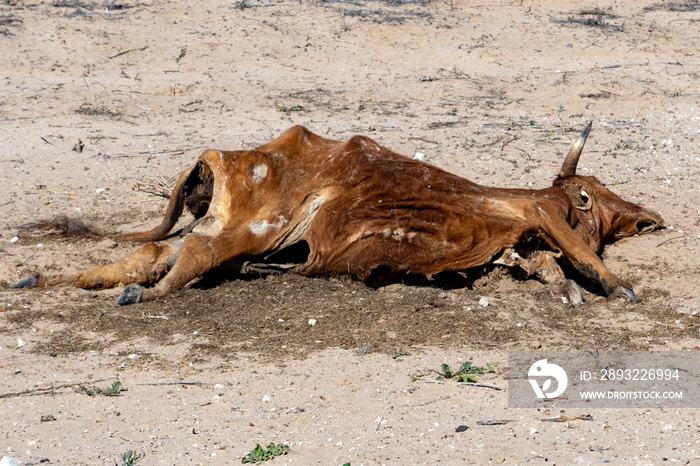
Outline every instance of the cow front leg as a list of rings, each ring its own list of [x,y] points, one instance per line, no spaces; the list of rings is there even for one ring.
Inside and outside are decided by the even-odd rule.
[[[583,303],[583,296],[582,291],[578,284],[574,281],[566,278],[563,271],[556,260],[562,254],[549,251],[535,251],[526,258],[521,256],[511,248],[503,251],[500,257],[493,263],[513,267],[517,266],[526,273],[528,277],[534,277],[541,282],[550,286],[554,292],[565,295],[571,304],[576,305]]]
[[[557,209],[551,209],[552,216],[537,206],[542,229],[562,251],[577,270],[585,276],[597,282],[601,285],[608,296],[624,297],[635,303],[639,302],[630,285],[613,274],[605,265],[598,255],[582,240],[578,237],[569,224],[555,213]]]
[[[14,285],[13,288],[42,287],[57,285],[67,285],[87,289],[113,288],[122,284],[133,283],[138,283],[142,285],[149,285],[156,282],[165,275],[177,256],[181,246],[177,242],[172,244],[149,243],[138,249],[136,253],[129,257],[109,264],[95,267],[80,271],[53,275],[39,274],[34,274],[24,278]]]

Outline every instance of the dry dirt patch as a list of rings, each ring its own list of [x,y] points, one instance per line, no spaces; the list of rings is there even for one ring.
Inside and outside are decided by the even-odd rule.
[[[267,2],[247,1],[223,3],[139,2],[6,2],[0,5],[0,218],[0,379],[1,395],[49,387],[40,394],[0,398],[1,452],[32,464],[113,464],[127,449],[145,453],[141,464],[232,464],[260,443],[288,442],[292,452],[272,462],[301,464],[550,463],[692,463],[699,460],[696,410],[507,410],[505,390],[466,388],[433,380],[440,363],[497,363],[486,383],[506,388],[506,350],[529,349],[536,339],[544,349],[698,349],[697,307],[699,302],[700,164],[698,153],[698,2],[605,2],[587,6],[576,2]],[[309,279],[292,275],[208,277],[159,302],[116,309],[118,291],[94,292],[66,289],[19,292],[8,287],[25,273],[37,269],[58,271],[115,260],[133,252],[133,245],[47,239],[18,231],[14,226],[61,214],[79,217],[106,231],[135,231],[158,223],[165,201],[143,189],[144,180],[166,179],[178,174],[205,148],[257,147],[296,123],[338,140],[360,132],[410,157],[420,151],[428,161],[483,184],[538,188],[550,184],[578,127],[591,118],[595,127],[580,165],[583,174],[594,174],[624,198],[660,210],[670,228],[653,235],[629,239],[608,247],[604,259],[613,272],[632,281],[642,302],[638,305],[598,298],[594,289],[586,290],[587,305],[574,309],[553,298],[544,286],[493,270],[481,271],[465,288],[444,283],[365,284],[343,277]],[[118,379],[129,389],[117,398],[87,397],[74,384],[106,385]],[[541,418],[590,414],[593,420],[549,424]],[[490,418],[514,421],[497,427],[476,423]],[[40,422],[41,415],[52,413],[57,421]],[[18,336],[29,344],[17,349]]]

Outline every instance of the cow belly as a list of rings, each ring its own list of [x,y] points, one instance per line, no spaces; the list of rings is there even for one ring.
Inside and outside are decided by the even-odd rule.
[[[302,272],[310,275],[328,273],[349,273],[365,279],[376,267],[387,267],[394,271],[418,274],[430,274],[448,270],[463,270],[491,262],[504,248],[513,246],[516,241],[508,237],[495,238],[487,228],[465,231],[460,235],[445,235],[438,232],[399,227],[395,228],[387,227],[373,230],[368,229],[334,237],[335,242],[326,237],[315,237],[309,241],[312,251],[308,261]]]

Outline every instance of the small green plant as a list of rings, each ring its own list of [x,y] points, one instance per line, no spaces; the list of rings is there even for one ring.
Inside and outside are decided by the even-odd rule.
[[[257,444],[256,448],[250,452],[242,459],[242,463],[256,463],[266,461],[276,456],[284,455],[288,453],[290,449],[289,446],[282,444],[275,445],[272,441],[265,449],[259,444]]]
[[[535,125],[535,121],[534,119],[530,119],[528,122],[528,123],[530,126],[534,126]]]
[[[394,350],[392,354],[392,359],[396,359],[402,356],[406,356],[410,354],[406,351],[402,349],[396,349],[398,350]]]
[[[122,463],[121,465],[115,461],[115,466],[134,466],[139,461],[145,456],[143,453],[137,453],[131,450],[129,450],[121,455]]]
[[[556,130],[550,130],[546,132],[548,133],[543,134],[539,134],[535,136],[535,140],[540,141],[547,140],[545,139],[550,139],[556,132]]]
[[[624,142],[618,142],[615,147],[615,150],[621,150],[619,149],[625,150],[623,149],[628,149],[632,148],[632,143],[622,141]]]
[[[559,105],[558,113],[560,113],[564,111],[564,105],[562,104]]]
[[[100,387],[93,386],[92,389],[87,388],[84,386],[80,385],[79,388],[81,391],[90,396],[102,395],[105,396],[118,396],[123,391],[121,387],[121,383],[115,380],[109,388],[103,389],[98,388]]]
[[[278,111],[284,112],[287,113],[293,112],[300,111],[304,109],[304,107],[300,105],[295,105],[290,107],[282,106],[278,107]]]
[[[484,373],[490,373],[494,372],[494,364],[490,363],[487,363],[486,367],[474,366],[471,362],[467,361],[455,372],[452,371],[448,364],[441,364],[441,370],[436,372],[438,373],[438,378],[452,379],[458,382],[477,383],[478,381],[476,375],[480,375]]]
[[[247,0],[241,0],[235,2],[234,7],[235,9],[239,9],[242,10],[250,7],[252,5],[248,4]]]

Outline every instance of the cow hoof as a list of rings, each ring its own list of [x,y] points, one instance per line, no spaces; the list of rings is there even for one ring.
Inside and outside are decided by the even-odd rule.
[[[122,306],[136,303],[141,302],[143,293],[143,287],[136,284],[129,284],[124,290],[117,300],[117,305]]]
[[[38,275],[34,274],[25,277],[18,282],[11,287],[17,289],[34,287],[38,286]]]
[[[567,297],[570,304],[574,305],[578,305],[582,304],[584,300],[582,290],[576,282],[572,280],[566,280],[564,287],[564,291]]]
[[[630,299],[629,300],[633,303],[638,303],[638,299],[636,295],[632,289],[621,285],[615,288],[614,296]]]

